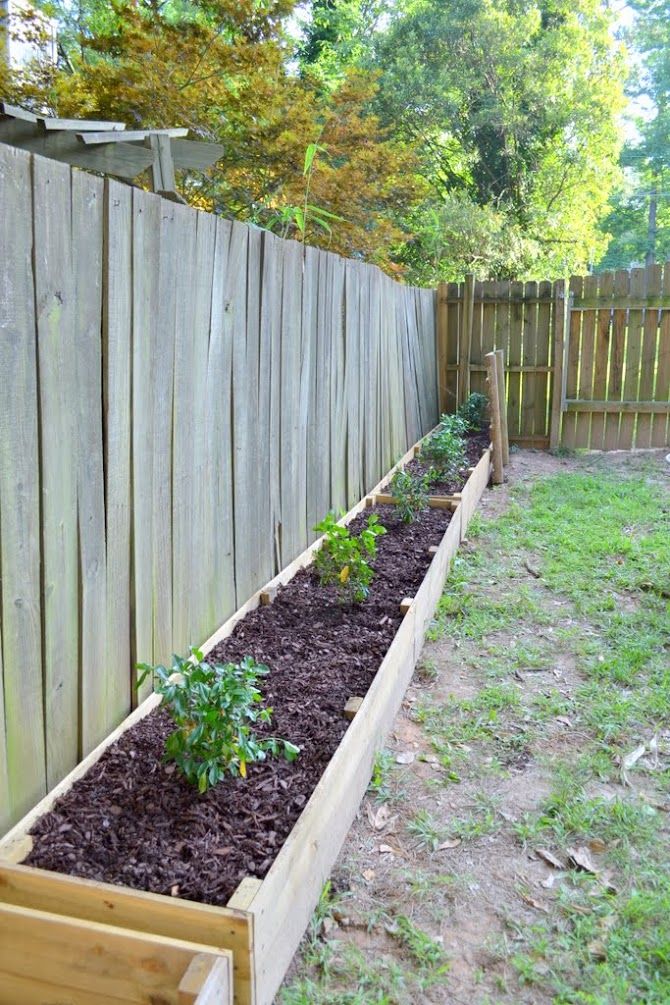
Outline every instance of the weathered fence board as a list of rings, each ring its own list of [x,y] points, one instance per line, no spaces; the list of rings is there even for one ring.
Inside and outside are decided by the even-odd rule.
[[[79,682],[71,668],[79,665],[79,636],[77,494],[76,394],[76,361],[74,339],[74,285],[73,278],[70,167],[36,157],[34,164],[35,299],[38,352],[40,439],[40,476],[42,521],[43,671],[47,785],[51,786],[76,764],[78,756]]]
[[[34,292],[31,173],[30,159],[15,149],[0,144],[0,185],[5,192],[0,219],[0,262],[12,262],[12,271],[5,271],[0,282],[0,378],[3,390],[0,400],[0,524],[2,621],[0,639],[2,645],[0,703],[0,830],[16,819],[46,792],[45,751],[42,694],[42,650],[40,572],[40,490],[38,444],[38,399]]]
[[[0,335],[0,375],[10,390],[0,406],[0,591],[0,830],[18,817],[122,719],[137,698],[135,661],[161,662],[201,641],[313,539],[312,527],[333,507],[345,508],[378,481],[389,464],[437,420],[434,292],[400,286],[374,268],[175,204],[116,182],[73,172],[68,166],[0,145]]]

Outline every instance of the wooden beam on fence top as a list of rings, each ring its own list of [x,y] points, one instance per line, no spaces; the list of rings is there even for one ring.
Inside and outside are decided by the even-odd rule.
[[[93,120],[65,119],[46,117],[38,117],[37,121],[40,129],[47,132],[54,131],[68,131],[77,133],[82,132],[107,130],[116,131],[125,131],[126,125],[122,122]]]
[[[496,354],[492,352],[485,355],[487,366],[491,424],[491,438],[493,449],[492,455],[493,471],[493,484],[502,484],[504,480],[502,443],[501,431],[500,408]]]
[[[661,414],[670,412],[670,402],[644,401],[614,401],[579,399],[568,399],[565,403],[565,410],[569,412],[645,413],[654,413]]]
[[[503,460],[505,466],[509,464],[509,445],[507,415],[507,408],[505,386],[505,372],[504,349],[495,350],[497,374],[498,395],[499,399],[501,441]]]
[[[151,130],[134,130],[115,133],[109,130],[77,133],[77,138],[87,145],[95,145],[122,141],[129,142],[142,141],[151,136],[159,135],[178,138],[182,138],[188,135],[188,128],[178,128]]]
[[[222,144],[202,141],[171,138],[171,150],[175,168],[188,168],[196,170],[204,170],[209,167],[222,157],[224,153],[224,148]]]
[[[3,101],[0,101],[0,112],[4,115],[10,118],[16,119],[27,122],[36,123],[38,119],[36,115],[26,110]]]
[[[551,449],[556,449],[560,441],[561,418],[564,393],[564,371],[565,337],[567,318],[567,302],[565,296],[565,280],[560,280],[554,283],[553,318],[553,376],[551,382],[550,413],[550,429],[549,444]]]

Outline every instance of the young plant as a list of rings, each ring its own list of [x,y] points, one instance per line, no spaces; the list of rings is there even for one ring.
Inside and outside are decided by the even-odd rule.
[[[486,412],[489,402],[488,397],[484,394],[478,392],[474,392],[469,395],[467,400],[460,406],[457,413],[466,423],[468,432],[479,432],[483,429],[486,418]]]
[[[313,529],[322,534],[325,538],[321,547],[315,554],[314,565],[322,585],[334,585],[343,601],[362,602],[367,597],[374,572],[368,561],[376,556],[377,548],[377,537],[387,532],[375,513],[369,516],[366,525],[357,536],[350,533],[349,529],[338,524],[335,514],[331,513]]]
[[[256,686],[259,677],[267,675],[270,670],[250,657],[244,657],[239,663],[211,664],[204,662],[202,652],[192,648],[190,658],[173,657],[171,668],[140,663],[138,685],[153,674],[155,690],[162,698],[161,707],[165,708],[177,727],[167,738],[165,746],[165,760],[174,762],[184,777],[202,793],[222,780],[227,775],[246,777],[247,764],[264,760],[266,756],[282,754],[291,762],[299,755],[300,748],[289,742],[275,737],[257,737],[250,728],[255,722],[270,724],[272,709],[262,706],[262,694]]]
[[[395,510],[403,523],[411,523],[416,520],[420,512],[428,508],[427,477],[416,477],[404,470],[399,470],[394,474],[390,484],[392,494],[396,500]]]
[[[445,416],[442,419],[439,427],[428,439],[421,449],[420,459],[424,463],[429,465],[430,469],[427,476],[429,482],[454,478],[466,464],[466,458],[464,436],[467,430],[465,420],[457,415]]]

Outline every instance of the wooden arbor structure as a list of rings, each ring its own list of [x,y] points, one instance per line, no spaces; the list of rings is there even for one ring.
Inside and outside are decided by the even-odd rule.
[[[175,201],[183,201],[176,191],[175,169],[205,170],[222,156],[224,147],[220,144],[186,139],[188,132],[186,128],[127,130],[123,122],[65,119],[36,114],[0,101],[0,142],[82,168],[99,172],[130,182],[148,170],[150,174],[153,191]]]

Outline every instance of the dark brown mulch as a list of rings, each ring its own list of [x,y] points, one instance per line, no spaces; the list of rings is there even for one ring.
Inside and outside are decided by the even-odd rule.
[[[245,874],[263,878],[316,785],[346,729],[343,708],[349,696],[365,694],[400,624],[399,601],[419,588],[429,563],[428,547],[439,544],[451,515],[441,510],[426,510],[413,525],[399,524],[389,506],[377,509],[389,533],[379,540],[376,573],[367,601],[361,605],[339,605],[330,589],[320,587],[311,569],[304,570],[280,591],[273,605],[252,611],[209,657],[229,661],[248,654],[268,664],[272,673],[261,683],[267,704],[273,708],[272,732],[299,745],[303,750],[295,763],[274,759],[249,767],[248,779],[228,779],[202,796],[161,760],[164,740],[172,727],[168,715],[158,710],[126,732],[32,830],[35,845],[26,862],[32,866],[223,906]],[[369,515],[369,510],[354,521],[354,530]]]
[[[490,433],[488,431],[479,433],[469,434],[466,440],[466,455],[469,466],[475,466],[490,443]],[[467,468],[464,468],[459,474],[457,478],[430,483],[430,495],[449,495],[462,489],[468,477]],[[405,466],[407,471],[416,476],[421,476],[428,471],[429,465],[422,463],[419,459],[415,459]]]

